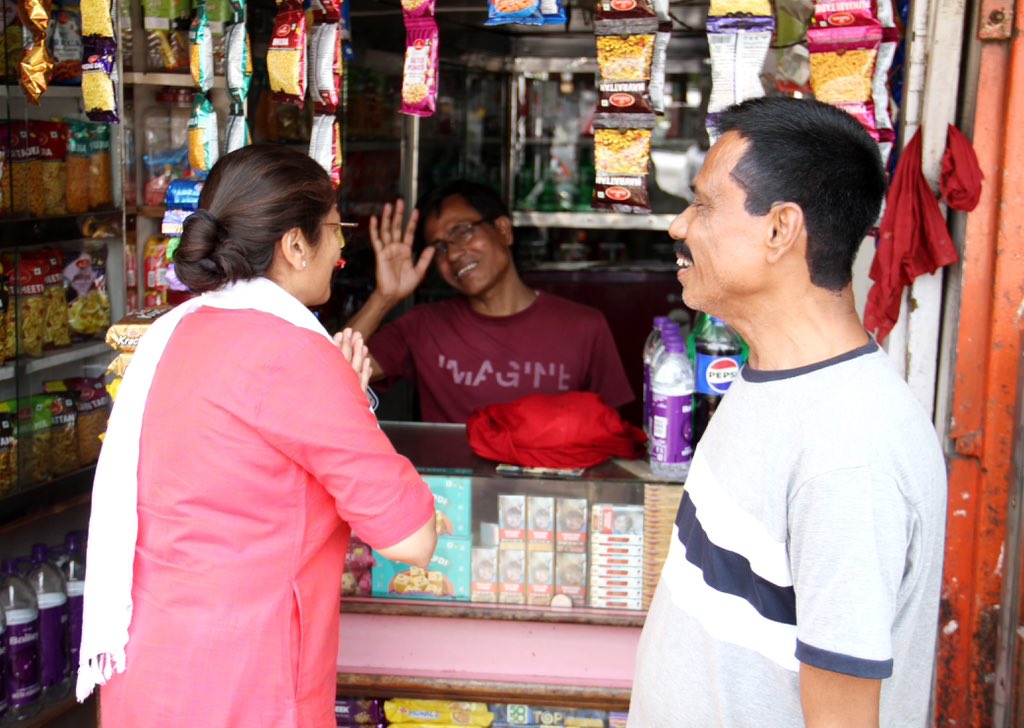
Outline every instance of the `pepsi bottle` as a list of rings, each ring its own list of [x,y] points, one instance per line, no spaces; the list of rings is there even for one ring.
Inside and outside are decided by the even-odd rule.
[[[695,388],[693,406],[693,442],[695,447],[707,427],[722,398],[737,375],[746,357],[746,346],[741,337],[723,320],[700,312],[692,336],[695,365]]]

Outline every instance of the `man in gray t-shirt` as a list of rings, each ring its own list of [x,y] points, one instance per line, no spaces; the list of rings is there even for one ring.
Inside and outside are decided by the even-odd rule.
[[[669,552],[640,642],[629,719],[630,728],[709,728],[715,726],[923,726],[927,721],[933,673],[947,495],[945,465],[932,425],[885,355],[867,335],[855,311],[850,283],[853,256],[877,215],[885,184],[876,146],[856,120],[833,107],[807,100],[765,97],[727,109],[718,122],[720,135],[695,183],[695,202],[672,223],[685,303],[727,320],[748,341],[751,357],[719,407],[695,453]]]

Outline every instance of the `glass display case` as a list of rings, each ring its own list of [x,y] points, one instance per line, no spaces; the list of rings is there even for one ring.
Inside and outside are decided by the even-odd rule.
[[[339,657],[339,693],[346,695],[438,695],[517,703],[527,698],[622,710],[627,701],[636,641],[666,553],[683,487],[654,479],[644,461],[613,460],[580,472],[530,472],[485,460],[471,452],[464,425],[383,422],[381,426],[400,453],[408,456],[434,491],[440,543],[430,566],[422,570],[395,564],[375,554],[371,578],[360,583],[360,578],[345,579],[351,593],[342,597],[342,645]]]

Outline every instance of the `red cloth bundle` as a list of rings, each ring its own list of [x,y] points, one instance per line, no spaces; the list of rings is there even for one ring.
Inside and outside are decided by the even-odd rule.
[[[492,405],[477,409],[466,422],[469,445],[477,455],[495,461],[523,466],[569,469],[594,466],[616,457],[631,459],[641,457],[645,451],[646,434],[640,429],[622,420],[615,410],[603,402],[597,394],[588,392],[570,392],[557,395],[530,395],[508,403]]]
[[[980,199],[983,176],[977,157],[970,142],[962,132],[953,125],[948,125],[947,136],[947,144],[942,160],[940,179],[940,188],[944,199],[951,208],[961,211],[972,211],[977,205]]]

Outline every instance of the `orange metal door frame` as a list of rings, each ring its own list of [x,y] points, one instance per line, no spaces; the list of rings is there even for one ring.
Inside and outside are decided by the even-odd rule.
[[[947,539],[940,620],[935,725],[981,728],[992,725],[997,640],[1014,638],[998,634],[1008,502],[1012,478],[1013,427],[1021,347],[1019,334],[1024,296],[1024,136],[1024,26],[1012,0],[982,0],[978,36],[982,40],[973,141],[985,178],[982,199],[967,221],[953,391]]]

